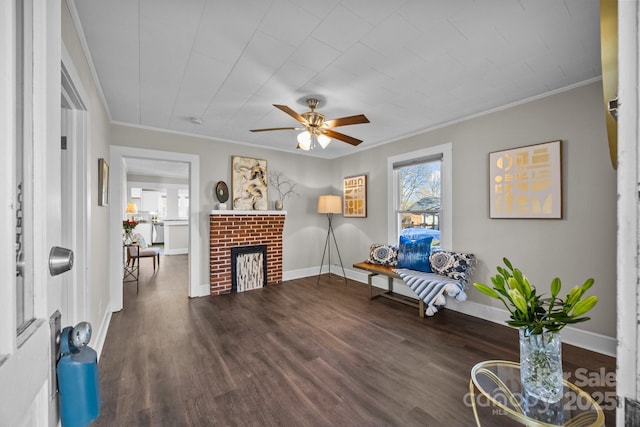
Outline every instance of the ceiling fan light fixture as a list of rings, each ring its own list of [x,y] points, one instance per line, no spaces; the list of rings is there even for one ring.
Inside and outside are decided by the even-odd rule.
[[[299,148],[306,151],[310,149],[311,147],[311,134],[307,131],[306,130],[298,134],[297,138],[298,144],[298,148]]]
[[[331,138],[323,134],[319,134],[317,138],[318,142],[323,149],[327,147],[331,141]]]
[[[333,130],[337,127],[365,123],[369,123],[367,117],[363,114],[337,118],[327,121],[324,115],[314,110],[320,102],[317,98],[308,98],[307,101],[310,111],[300,114],[285,105],[274,104],[272,105],[287,114],[297,121],[303,126],[302,128],[288,127],[269,128],[259,129],[252,129],[251,132],[256,132],[286,130],[304,130],[296,136],[298,143],[296,148],[307,151],[320,148],[325,149],[333,139],[347,143],[357,147],[363,141]]]

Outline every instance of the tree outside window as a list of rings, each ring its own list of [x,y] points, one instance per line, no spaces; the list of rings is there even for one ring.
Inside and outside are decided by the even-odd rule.
[[[399,200],[398,213],[400,217],[400,228],[424,228],[436,230],[440,228],[441,198],[441,160],[431,160],[398,168]]]

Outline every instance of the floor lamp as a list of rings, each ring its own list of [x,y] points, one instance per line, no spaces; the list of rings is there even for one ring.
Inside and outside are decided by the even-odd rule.
[[[320,195],[318,201],[318,207],[317,212],[321,214],[326,214],[328,219],[328,229],[317,283],[318,285],[322,271],[325,255],[328,254],[329,276],[331,279],[331,249],[330,241],[332,237],[341,265],[345,282],[347,284],[346,274],[344,268],[335,236],[332,225],[332,220],[333,214],[338,214],[342,213],[342,201],[340,196],[330,195]]]

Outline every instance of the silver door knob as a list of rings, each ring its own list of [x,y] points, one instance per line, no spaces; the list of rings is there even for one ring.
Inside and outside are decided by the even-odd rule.
[[[55,246],[51,248],[49,260],[50,275],[55,276],[65,272],[71,269],[73,265],[74,256],[72,250],[60,247]]]

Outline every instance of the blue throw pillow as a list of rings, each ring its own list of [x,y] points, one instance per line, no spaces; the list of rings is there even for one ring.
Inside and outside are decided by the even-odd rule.
[[[398,263],[397,267],[430,273],[432,272],[429,260],[433,237],[427,237],[416,240],[412,240],[400,235],[398,255]]]

